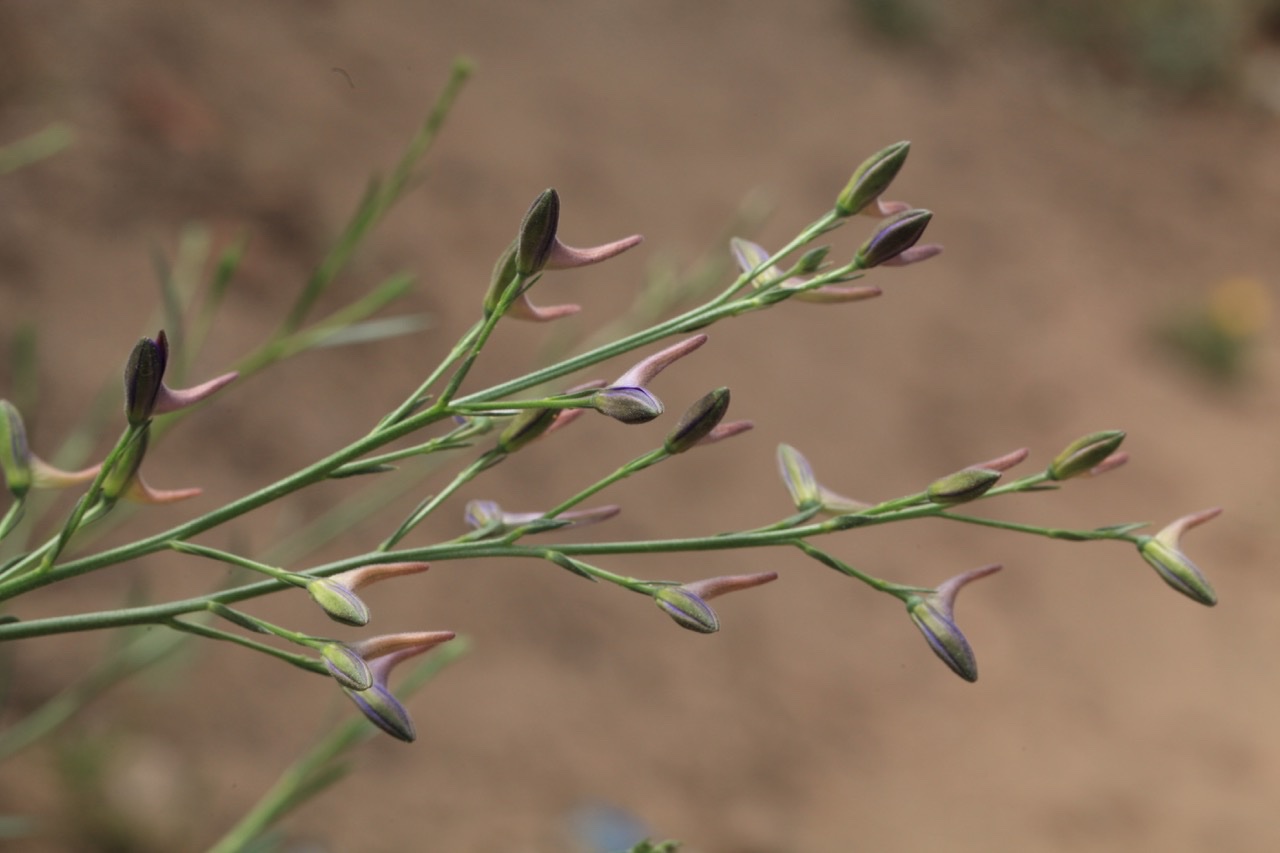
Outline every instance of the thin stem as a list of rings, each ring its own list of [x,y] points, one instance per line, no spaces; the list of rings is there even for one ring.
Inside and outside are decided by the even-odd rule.
[[[218,629],[210,626],[178,619],[167,619],[162,623],[175,630],[204,637],[233,643],[275,657],[307,671],[327,675],[327,670],[323,663],[308,656],[285,651],[247,637]]]
[[[553,518],[569,510],[611,485],[668,458],[670,454],[663,448],[659,448],[629,462],[595,483],[579,492],[543,514],[543,518]]]

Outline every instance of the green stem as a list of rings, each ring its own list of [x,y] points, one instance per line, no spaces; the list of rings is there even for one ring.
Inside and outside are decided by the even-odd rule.
[[[543,514],[544,518],[553,518],[581,503],[611,485],[668,458],[670,454],[663,448],[658,448],[631,461],[595,483],[579,492]]]
[[[206,625],[175,619],[167,619],[162,623],[175,630],[204,637],[233,643],[277,658],[307,671],[327,675],[327,669],[321,662],[308,656],[288,652],[246,637]]]

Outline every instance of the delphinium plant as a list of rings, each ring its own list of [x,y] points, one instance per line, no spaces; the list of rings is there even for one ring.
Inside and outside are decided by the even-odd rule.
[[[339,756],[372,732],[411,742],[416,732],[405,698],[462,648],[454,632],[432,624],[410,632],[382,633],[360,594],[362,588],[467,559],[518,558],[564,570],[549,582],[597,582],[646,600],[678,627],[703,635],[720,629],[714,599],[774,582],[774,571],[677,580],[665,577],[671,559],[654,559],[656,577],[632,577],[609,569],[610,557],[623,554],[668,555],[716,550],[791,549],[897,602],[943,664],[966,682],[978,678],[977,659],[955,616],[960,589],[999,570],[996,564],[961,571],[931,587],[902,584],[855,567],[836,556],[835,547],[860,528],[932,518],[1070,541],[1109,540],[1130,545],[1170,587],[1203,606],[1217,602],[1211,585],[1181,549],[1182,534],[1218,514],[1215,508],[1184,516],[1151,536],[1139,522],[1071,530],[1009,521],[974,512],[985,500],[1061,488],[1077,477],[1100,475],[1124,463],[1123,431],[1105,430],[1085,435],[1022,476],[1008,473],[1031,457],[1024,448],[944,474],[909,494],[871,503],[844,497],[819,479],[800,450],[779,444],[776,461],[792,510],[768,524],[681,538],[575,541],[576,527],[609,521],[621,508],[596,502],[596,496],[627,477],[750,430],[750,421],[729,419],[730,388],[716,387],[672,417],[656,389],[659,374],[707,344],[715,325],[796,301],[831,305],[880,297],[879,276],[938,256],[941,248],[921,241],[933,214],[884,197],[909,154],[908,142],[891,144],[864,160],[828,209],[781,246],[767,248],[736,237],[725,248],[738,273],[694,301],[584,349],[487,387],[477,387],[470,374],[501,322],[550,322],[577,312],[578,305],[542,305],[540,282],[558,269],[601,264],[642,242],[638,235],[579,249],[561,239],[561,198],[550,188],[534,200],[487,280],[475,288],[475,319],[440,363],[361,436],[295,472],[166,530],[108,548],[95,545],[95,533],[128,517],[126,506],[188,499],[196,490],[159,490],[142,477],[149,450],[175,418],[200,416],[197,404],[215,406],[243,379],[313,346],[374,339],[412,329],[408,320],[373,316],[410,287],[410,277],[398,274],[327,318],[309,320],[316,302],[380,218],[403,195],[469,71],[461,62],[437,104],[390,177],[372,183],[349,224],[305,285],[275,334],[226,373],[189,388],[173,388],[170,374],[200,347],[244,250],[239,242],[223,253],[203,289],[166,276],[166,323],[183,334],[146,336],[122,359],[125,379],[114,409],[120,436],[100,464],[68,472],[41,460],[50,438],[27,432],[18,407],[0,400],[0,462],[11,501],[0,517],[0,643],[56,634],[147,628],[122,645],[89,681],[0,733],[0,759],[55,729],[86,697],[147,665],[185,637],[232,643],[333,683],[360,712],[296,764],[215,849],[241,850],[287,811],[342,775]],[[440,462],[406,486],[432,492],[405,516],[385,518],[380,539],[342,559],[310,565],[290,542],[260,554],[211,547],[204,534],[305,489],[335,480],[354,485],[399,476],[396,463],[425,457]],[[580,417],[609,417],[622,429],[664,417],[670,425],[650,449],[536,512],[512,511],[495,500],[473,500],[459,511],[452,497],[534,441],[554,441]],[[27,595],[163,551],[176,560],[217,561],[240,571],[232,585],[184,598],[30,619],[23,611]],[[329,617],[345,626],[372,626],[363,640],[345,642],[271,622],[255,614],[255,602],[271,595],[308,595]],[[456,537],[426,544],[412,536],[426,518],[457,511]],[[306,545],[313,547],[372,503],[362,497],[359,505],[316,520]],[[864,224],[865,237],[851,257],[841,259],[822,239],[836,229]],[[42,491],[72,488],[78,497],[64,515],[53,515]],[[391,676],[401,662],[434,651],[394,689]],[[611,381],[582,379],[587,370],[617,377]]]

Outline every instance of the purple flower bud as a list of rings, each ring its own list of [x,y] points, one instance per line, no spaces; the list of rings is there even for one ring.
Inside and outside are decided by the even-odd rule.
[[[862,246],[855,255],[855,264],[862,269],[869,269],[885,263],[897,257],[915,244],[923,234],[933,216],[931,211],[920,209],[911,209],[886,218],[880,222],[875,232]]]
[[[1180,539],[1185,532],[1218,516],[1222,508],[1215,507],[1179,518],[1164,528],[1153,537],[1141,536],[1136,539],[1139,552],[1167,584],[1177,591],[1197,602],[1207,606],[1214,606],[1217,602],[1217,596],[1211,585],[1200,570],[1180,548]]]
[[[1052,461],[1047,472],[1050,479],[1061,481],[1087,473],[1102,463],[1118,449],[1126,434],[1118,429],[1092,433],[1074,441],[1061,451]]]
[[[411,742],[416,738],[415,728],[405,708],[388,689],[388,681],[393,668],[404,660],[425,652],[454,638],[454,632],[438,631],[381,636],[350,645],[350,651],[367,662],[372,675],[372,686],[362,690],[355,690],[348,687],[342,688],[365,716],[382,731],[402,741]]]
[[[847,185],[837,198],[835,208],[838,215],[844,217],[855,215],[877,200],[892,182],[905,162],[910,148],[910,141],[902,141],[886,147],[865,160],[855,171]]]
[[[726,386],[707,393],[689,408],[666,438],[664,446],[668,453],[675,454],[685,452],[706,438],[725,416],[730,402],[730,391]]]

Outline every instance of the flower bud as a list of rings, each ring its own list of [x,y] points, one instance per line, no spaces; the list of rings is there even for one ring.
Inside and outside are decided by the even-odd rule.
[[[788,490],[797,509],[803,511],[822,504],[821,491],[808,461],[799,451],[787,444],[779,444],[777,458],[782,479]]]
[[[369,689],[373,684],[374,676],[366,660],[345,644],[332,641],[321,648],[321,657],[333,678],[343,687],[358,691]]]
[[[408,713],[401,702],[386,688],[379,684],[375,684],[367,689],[358,691],[344,688],[344,690],[368,720],[385,733],[404,742],[413,742],[416,738],[416,730]]]
[[[901,141],[885,148],[869,157],[856,169],[847,185],[837,198],[835,208],[838,215],[844,217],[855,215],[872,203],[887,189],[905,162],[910,148],[910,141]]]
[[[664,446],[667,452],[673,454],[685,452],[709,435],[725,416],[730,402],[730,390],[726,387],[722,387],[706,394],[692,405],[665,439]]]
[[[1089,434],[1071,443],[1054,458],[1049,467],[1047,472],[1050,479],[1061,481],[1087,473],[1100,464],[1115,452],[1124,439],[1126,434],[1118,430],[1109,430]]]
[[[368,607],[350,587],[331,578],[319,578],[306,583],[306,589],[312,598],[333,620],[346,625],[357,627],[367,625],[371,617]]]
[[[702,598],[681,586],[666,586],[657,590],[653,595],[656,605],[682,627],[695,632],[707,634],[714,633],[719,630],[719,622],[717,616]]]
[[[0,469],[3,473],[8,490],[17,498],[22,498],[31,487],[33,478],[31,453],[27,442],[24,423],[18,410],[7,400],[0,399]]]
[[[1222,509],[1216,507],[1180,518],[1163,529],[1153,537],[1141,536],[1136,539],[1139,552],[1167,584],[1177,591],[1197,602],[1207,606],[1214,606],[1217,602],[1216,593],[1201,571],[1180,549],[1180,538],[1185,531],[1208,521],[1220,514]]]
[[[875,232],[862,246],[855,255],[855,265],[861,269],[870,269],[893,259],[913,246],[923,234],[933,215],[931,211],[920,209],[910,209],[881,220]]]
[[[664,410],[663,404],[643,387],[608,387],[596,392],[589,398],[590,406],[601,413],[629,425],[646,423],[660,416]]]
[[[125,446],[104,478],[101,485],[102,496],[112,502],[119,498],[134,480],[142,463],[149,441],[149,424],[144,423],[129,443]]]
[[[801,257],[796,266],[796,273],[799,275],[807,275],[815,272],[821,267],[827,256],[830,250],[830,246],[823,246],[811,250],[807,252]]]
[[[139,426],[151,419],[160,392],[167,363],[168,348],[166,334],[160,330],[155,340],[145,337],[140,340],[132,351],[127,363],[124,376],[125,400],[125,414],[130,425]]]
[[[948,613],[929,598],[914,597],[907,605],[909,616],[925,638],[936,655],[954,672],[966,681],[973,682],[978,678],[976,659],[967,640]]]
[[[521,411],[499,435],[497,448],[504,453],[515,452],[540,436],[550,428],[556,420],[559,413],[556,409],[528,409]]]
[[[1001,476],[999,471],[982,468],[968,468],[933,481],[926,490],[927,497],[932,503],[947,505],[964,503],[978,498],[994,486]]]
[[[515,268],[522,275],[531,275],[542,270],[549,258],[556,239],[560,205],[558,195],[554,189],[547,189],[532,203],[521,224],[515,256]]]
[[[491,274],[491,281],[483,302],[483,307],[486,318],[492,314],[497,308],[506,288],[516,275],[516,251],[518,244],[517,240],[510,243],[497,260]]]

